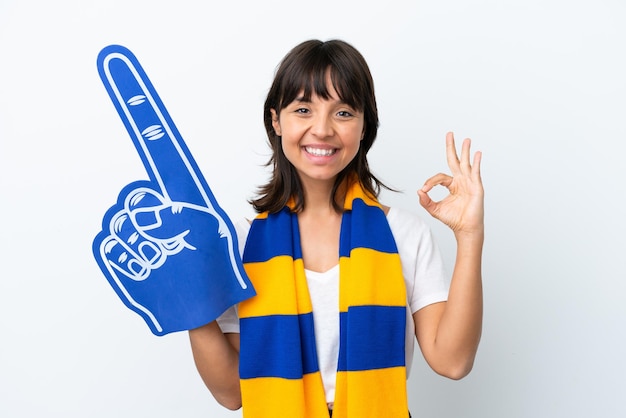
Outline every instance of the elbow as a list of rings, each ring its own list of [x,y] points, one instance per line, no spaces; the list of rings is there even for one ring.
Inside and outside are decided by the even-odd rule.
[[[472,357],[471,359],[450,363],[444,366],[437,368],[432,368],[438,374],[449,379],[457,381],[462,379],[469,375],[473,368],[474,360]]]
[[[242,405],[241,406],[241,402],[233,402],[229,403],[219,403],[223,406],[228,409],[232,411],[236,411],[240,409]]]
[[[232,387],[209,388],[210,392],[219,405],[229,410],[234,411],[239,410],[242,406],[242,399],[240,390],[238,386],[234,387],[230,386]]]
[[[470,366],[461,367],[449,370],[444,376],[452,380],[456,380],[457,381],[462,379],[469,375],[471,371],[473,366],[469,365]]]
[[[433,360],[431,367],[436,373],[444,377],[457,381],[462,379],[469,375],[473,368],[478,348],[478,342],[475,345],[451,351],[441,351]]]
[[[222,406],[232,411],[239,410],[242,406],[241,397],[237,396],[214,396],[217,402]]]

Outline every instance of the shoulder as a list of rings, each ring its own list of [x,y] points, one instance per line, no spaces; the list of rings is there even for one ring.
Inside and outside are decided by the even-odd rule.
[[[430,239],[430,228],[418,214],[408,210],[393,207],[387,207],[386,213],[388,222],[393,235],[396,240],[402,240],[410,238],[420,240],[426,237]]]
[[[438,254],[438,249],[435,242],[430,228],[422,218],[417,214],[408,210],[396,208],[390,208],[387,214],[387,220],[403,264],[408,267],[415,268],[418,262],[422,263],[432,259],[432,256]]]
[[[389,225],[397,246],[401,262],[406,285],[408,302],[412,313],[430,304],[447,300],[448,286],[442,258],[429,226],[419,215],[410,211],[391,207],[387,215]]]

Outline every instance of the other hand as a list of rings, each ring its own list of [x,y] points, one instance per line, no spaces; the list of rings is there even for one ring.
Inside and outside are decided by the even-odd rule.
[[[463,141],[460,158],[457,153],[453,133],[449,132],[446,136],[446,152],[448,165],[452,175],[440,173],[428,179],[418,193],[420,204],[434,217],[450,227],[457,236],[467,234],[484,234],[484,192],[480,172],[480,166],[482,154],[480,151],[475,153],[472,161],[470,164],[470,150],[471,142],[469,138]],[[440,201],[433,201],[428,193],[435,187],[440,185],[448,189],[449,195]]]

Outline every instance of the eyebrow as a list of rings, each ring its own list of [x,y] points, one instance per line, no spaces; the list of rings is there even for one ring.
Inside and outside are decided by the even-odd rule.
[[[308,101],[304,96],[299,96],[294,99],[293,102],[307,103],[311,103],[311,99],[309,97]],[[343,100],[339,99],[336,102],[337,104],[346,106],[353,107],[353,106]]]

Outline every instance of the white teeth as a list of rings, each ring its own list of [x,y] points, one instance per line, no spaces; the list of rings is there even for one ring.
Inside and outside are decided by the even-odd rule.
[[[336,151],[335,149],[322,149],[310,147],[305,147],[306,152],[312,154],[312,155],[321,157],[324,156],[329,156],[333,155]]]

